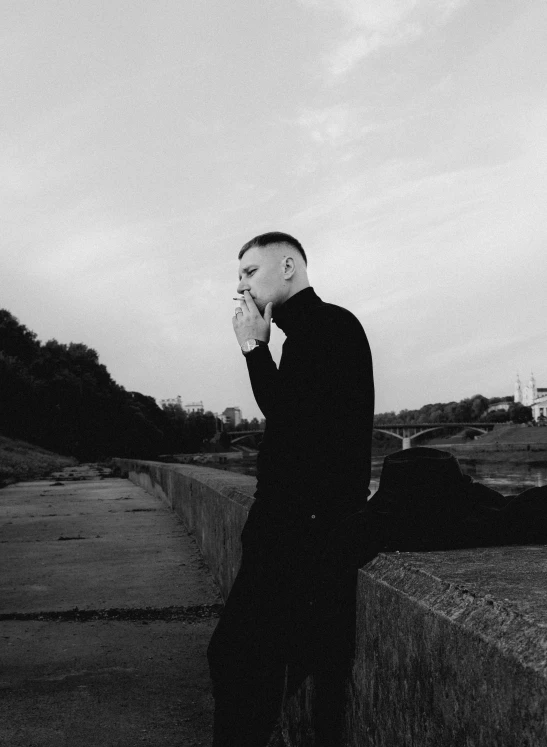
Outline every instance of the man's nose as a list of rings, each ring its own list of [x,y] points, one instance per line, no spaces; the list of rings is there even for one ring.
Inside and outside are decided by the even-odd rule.
[[[249,286],[248,283],[247,283],[242,280],[243,281],[240,281],[237,287],[237,293],[242,294],[245,290],[249,290]]]

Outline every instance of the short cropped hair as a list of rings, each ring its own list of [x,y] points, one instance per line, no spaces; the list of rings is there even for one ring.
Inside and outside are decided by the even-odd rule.
[[[304,250],[299,241],[290,235],[282,232],[269,232],[255,237],[245,244],[241,249],[238,255],[238,259],[241,259],[248,250],[253,247],[264,247],[271,244],[278,243],[285,243],[290,245],[296,249],[302,256],[306,265],[307,265],[307,258]]]

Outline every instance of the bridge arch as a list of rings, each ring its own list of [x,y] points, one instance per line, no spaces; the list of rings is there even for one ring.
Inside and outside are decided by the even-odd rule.
[[[433,423],[417,424],[393,423],[380,426],[373,426],[374,431],[383,433],[394,436],[402,441],[402,449],[407,449],[411,447],[414,440],[429,432],[446,429],[474,430],[482,434],[488,433],[493,428],[493,424],[485,424],[485,425],[473,423]]]
[[[379,432],[399,438],[402,442],[402,449],[411,448],[413,441],[426,433],[444,429],[469,430],[473,430],[484,435],[493,429],[495,423],[448,423],[390,423],[377,426],[373,425],[373,431]],[[261,438],[264,434],[264,430],[251,430],[247,431],[227,431],[231,438],[231,443],[234,445],[252,436],[255,446],[259,437]]]
[[[251,430],[249,431],[232,431],[227,433],[231,439],[231,445],[236,445],[247,440],[247,442],[252,444],[252,448],[256,449],[264,434],[264,430]]]

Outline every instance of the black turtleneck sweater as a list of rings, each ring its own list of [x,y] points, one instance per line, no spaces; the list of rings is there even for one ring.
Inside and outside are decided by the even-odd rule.
[[[266,427],[258,459],[257,503],[267,504],[269,510],[296,513],[322,512],[323,516],[346,505],[349,509],[366,502],[370,477],[370,453],[374,405],[374,389],[371,353],[365,333],[358,319],[346,309],[322,301],[309,286],[293,296],[274,312],[274,322],[287,334],[278,370],[267,346],[259,346],[246,356],[251,383],[257,403],[266,419]]]

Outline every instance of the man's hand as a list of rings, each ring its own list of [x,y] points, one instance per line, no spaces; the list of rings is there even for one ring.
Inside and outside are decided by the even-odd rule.
[[[273,305],[270,301],[267,305],[264,312],[264,316],[261,315],[249,291],[244,291],[244,298],[237,309],[232,321],[235,333],[240,347],[247,340],[252,338],[268,342],[270,337],[270,329]]]

